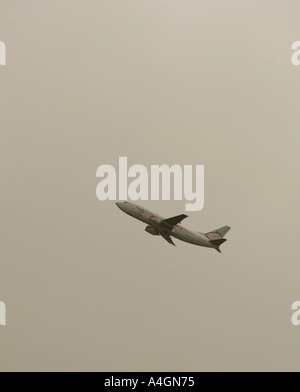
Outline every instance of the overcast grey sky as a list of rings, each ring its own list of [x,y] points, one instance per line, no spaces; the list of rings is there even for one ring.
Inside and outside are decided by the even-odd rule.
[[[0,370],[5,371],[79,370],[88,371],[185,371],[300,370],[300,329],[291,325],[291,303],[300,299],[299,228],[300,67],[291,65],[291,43],[300,40],[299,1],[257,0],[115,0],[26,0],[0,0],[0,40],[7,44],[7,66],[0,68],[0,102],[1,106],[0,235],[1,247],[0,300],[7,304],[7,327],[0,327]],[[205,164],[205,209],[191,214],[185,223],[189,228],[205,232],[224,225],[233,227],[221,255],[214,251],[177,242],[177,248],[145,233],[143,225],[126,216],[111,202],[100,203],[96,198],[96,168],[105,163],[117,165],[119,156],[127,156],[130,164]],[[183,213],[185,202],[149,202],[145,206],[167,217]]]

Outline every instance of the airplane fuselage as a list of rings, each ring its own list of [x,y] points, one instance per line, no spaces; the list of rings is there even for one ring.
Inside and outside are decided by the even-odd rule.
[[[149,226],[149,230],[153,228],[155,230],[150,234],[156,235],[160,235],[165,234],[173,237],[184,242],[192,244],[199,246],[213,248],[218,250],[219,247],[211,243],[209,239],[206,234],[189,230],[180,224],[174,226],[171,231],[165,229],[161,227],[161,223],[165,218],[155,213],[150,211],[145,208],[133,203],[125,202],[118,202],[117,205],[122,211],[134,218],[144,223]]]

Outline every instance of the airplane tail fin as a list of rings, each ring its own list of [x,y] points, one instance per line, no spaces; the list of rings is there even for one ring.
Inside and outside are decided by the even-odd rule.
[[[218,229],[214,231],[207,233],[206,232],[206,236],[209,240],[212,245],[216,246],[216,250],[221,253],[220,248],[220,247],[223,243],[227,241],[225,238],[223,238],[230,230],[231,229],[229,226],[225,226],[223,227]]]

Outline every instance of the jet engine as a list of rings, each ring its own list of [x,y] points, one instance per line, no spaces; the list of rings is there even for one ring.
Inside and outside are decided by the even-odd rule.
[[[150,234],[155,236],[160,234],[158,234],[158,233],[152,226],[148,225],[145,230],[146,232]]]

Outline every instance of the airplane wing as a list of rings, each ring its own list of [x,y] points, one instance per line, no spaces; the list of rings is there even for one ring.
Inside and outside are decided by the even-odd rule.
[[[166,235],[168,234],[161,233],[160,234],[167,242],[176,247],[175,243],[173,241],[170,236]]]
[[[187,215],[183,214],[182,215],[176,216],[171,218],[165,219],[161,221],[160,226],[171,231],[173,228],[175,226],[180,223],[186,218],[188,217]]]

